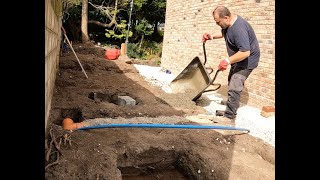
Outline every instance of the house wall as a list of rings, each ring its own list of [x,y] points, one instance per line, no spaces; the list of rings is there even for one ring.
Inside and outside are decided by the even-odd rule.
[[[229,8],[231,12],[239,15],[246,19],[252,26],[256,33],[261,50],[261,56],[259,66],[254,70],[245,83],[245,88],[241,98],[241,102],[258,108],[265,106],[275,106],[275,0],[181,0],[167,0],[165,25],[161,64],[161,68],[170,70],[174,75],[178,75],[190,62],[194,57],[198,56],[203,63],[204,59],[202,36],[206,32],[212,33],[220,31],[220,27],[216,25],[211,13],[217,5],[223,5]],[[224,39],[216,39],[207,42],[205,46],[207,58],[207,66],[211,66],[216,71],[220,60],[227,56],[226,48]],[[227,95],[227,81],[228,70],[219,73],[214,83],[220,83],[221,87],[217,92],[225,96]]]

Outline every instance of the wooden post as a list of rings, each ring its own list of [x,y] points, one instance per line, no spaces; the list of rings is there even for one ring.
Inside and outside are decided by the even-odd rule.
[[[121,55],[125,55],[126,53],[126,43],[122,43],[121,46]]]

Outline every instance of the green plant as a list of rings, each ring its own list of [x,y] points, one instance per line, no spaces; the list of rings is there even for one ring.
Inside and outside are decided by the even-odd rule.
[[[127,56],[131,58],[137,58],[141,59],[143,56],[144,52],[141,50],[139,50],[138,44],[132,43],[128,43],[127,48]]]
[[[141,49],[140,47],[139,49],[140,43],[133,44],[135,43],[129,43],[128,46],[128,51],[127,53],[128,57],[134,58],[138,58],[142,60],[153,60],[157,61],[157,65],[160,65],[161,56],[162,52],[162,43],[158,43],[154,41],[145,41],[142,45]]]
[[[145,41],[143,45],[141,50],[145,53],[145,59],[149,60],[151,59],[155,60],[153,59],[161,59],[162,49],[162,43],[158,43],[154,41]]]
[[[121,40],[126,38],[126,34],[127,30],[126,28],[127,24],[126,25],[126,20],[121,20],[121,23],[116,26],[115,28],[111,29],[106,29],[107,32],[105,34],[107,38],[112,38],[119,39]],[[129,36],[130,38],[133,34],[132,31],[129,31],[128,37]]]

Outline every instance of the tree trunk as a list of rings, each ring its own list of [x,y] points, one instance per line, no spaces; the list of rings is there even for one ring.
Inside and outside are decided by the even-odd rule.
[[[88,34],[88,0],[82,0],[82,11],[81,28],[81,34],[82,42],[85,43],[89,41],[90,40]]]
[[[141,39],[138,50],[140,51],[144,38],[144,35],[142,35]]]
[[[75,41],[80,41],[80,37],[81,27],[80,22],[72,21],[74,20],[69,20],[68,23],[70,32],[71,32],[72,37],[69,39]]]

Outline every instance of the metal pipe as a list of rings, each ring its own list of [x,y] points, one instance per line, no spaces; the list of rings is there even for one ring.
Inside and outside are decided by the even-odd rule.
[[[125,40],[126,48],[125,47],[126,53],[125,51],[126,55],[128,50],[127,51],[128,48],[128,41],[129,31],[131,24],[131,17],[133,4],[133,0],[131,0],[130,7],[130,12],[129,16],[128,27],[126,35],[126,42]]]

